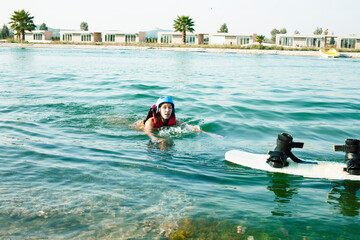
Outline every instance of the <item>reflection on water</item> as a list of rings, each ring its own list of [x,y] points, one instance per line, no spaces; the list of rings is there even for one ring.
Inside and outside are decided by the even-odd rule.
[[[360,203],[360,197],[356,194],[360,195],[359,188],[360,190],[360,182],[356,181],[346,181],[340,182],[336,182],[332,183],[332,188],[328,194],[327,198],[327,202],[331,205],[340,213],[346,216],[355,216],[359,215]]]
[[[298,194],[298,187],[300,184],[298,180],[302,178],[297,176],[292,176],[281,173],[267,173],[270,178],[269,186],[266,188],[271,191],[276,195],[274,200],[277,204],[271,212],[273,215],[286,216],[292,216],[292,212],[288,209],[292,209],[287,206],[289,204],[291,199],[292,199],[294,194]]]

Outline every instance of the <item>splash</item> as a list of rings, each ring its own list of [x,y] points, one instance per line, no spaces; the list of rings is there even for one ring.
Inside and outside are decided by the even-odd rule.
[[[158,135],[161,137],[182,137],[186,135],[191,134],[195,132],[200,132],[200,126],[198,125],[193,125],[183,124],[180,126],[164,127],[160,129]]]

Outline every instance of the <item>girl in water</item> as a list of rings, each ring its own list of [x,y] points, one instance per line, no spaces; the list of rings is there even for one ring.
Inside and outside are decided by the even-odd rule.
[[[158,139],[155,135],[154,136],[153,130],[157,128],[160,128],[164,126],[180,126],[182,123],[176,120],[175,113],[175,105],[171,97],[167,96],[163,96],[158,99],[155,105],[152,106],[149,111],[147,116],[143,121],[144,126],[144,130],[152,140],[153,141],[159,140]]]
[[[167,96],[163,96],[158,99],[155,105],[152,106],[149,111],[146,118],[139,123],[136,124],[138,128],[143,128],[144,130],[151,139],[152,142],[160,142],[164,140],[164,139],[156,137],[153,131],[156,129],[166,126],[180,126],[184,124],[177,120],[175,114],[175,106],[174,102],[171,97]],[[198,128],[194,128],[193,131],[200,132],[207,134],[211,136],[215,136],[219,137],[219,135],[213,134],[208,133]]]

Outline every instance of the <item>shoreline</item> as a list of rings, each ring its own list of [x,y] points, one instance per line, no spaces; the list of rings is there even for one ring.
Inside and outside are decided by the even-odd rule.
[[[106,50],[127,50],[150,51],[164,51],[187,52],[216,53],[244,54],[263,55],[272,55],[295,56],[303,56],[320,57],[319,52],[317,51],[305,51],[283,50],[274,50],[252,49],[237,49],[215,48],[205,48],[183,47],[166,47],[138,46],[132,46],[110,45],[98,45],[76,44],[58,44],[36,43],[0,43],[0,47],[15,48],[41,48],[64,49],[83,49]],[[360,58],[360,52],[340,52],[340,57],[349,58]]]

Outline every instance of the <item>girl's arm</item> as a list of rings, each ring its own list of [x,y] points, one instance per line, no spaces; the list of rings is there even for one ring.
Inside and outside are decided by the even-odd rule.
[[[145,122],[145,125],[144,130],[146,134],[150,137],[151,141],[156,142],[160,141],[159,140],[159,138],[157,138],[153,132],[154,128],[153,118],[154,117],[150,118]]]

